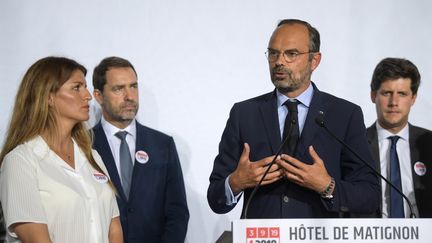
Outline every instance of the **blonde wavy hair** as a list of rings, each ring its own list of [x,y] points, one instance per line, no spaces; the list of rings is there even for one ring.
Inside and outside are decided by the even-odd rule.
[[[0,156],[0,165],[2,164],[5,156],[17,146],[47,131],[51,134],[57,134],[57,125],[54,113],[49,107],[49,95],[57,92],[60,88],[71,76],[73,72],[77,70],[81,71],[86,75],[87,71],[85,67],[73,60],[62,57],[46,57],[39,60],[30,67],[25,74],[18,89],[12,115],[4,144]],[[96,162],[92,154],[92,135],[83,122],[79,122],[72,128],[71,135],[85,155],[93,168],[102,173],[104,173]]]

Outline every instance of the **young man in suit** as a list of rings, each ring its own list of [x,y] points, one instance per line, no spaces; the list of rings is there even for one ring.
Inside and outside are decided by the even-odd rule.
[[[376,67],[373,74],[371,84],[371,101],[376,104],[377,122],[367,129],[367,134],[373,156],[377,164],[377,169],[403,192],[412,204],[414,212],[418,217],[432,217],[432,132],[408,123],[410,109],[414,105],[420,83],[420,75],[416,66],[409,60],[398,58],[384,58]],[[410,210],[408,205],[397,192],[390,188],[387,183],[381,180],[382,194],[381,209],[376,216],[389,217],[410,217]],[[392,151],[392,139],[394,146]]]
[[[181,167],[173,138],[162,133],[142,125],[134,119],[138,111],[139,101],[138,84],[136,71],[129,61],[118,57],[109,57],[102,60],[99,65],[95,67],[93,75],[94,97],[101,106],[103,115],[100,122],[93,128],[94,134],[94,147],[100,154],[108,170],[111,179],[117,191],[117,201],[120,211],[121,221],[125,243],[160,242],[184,242],[186,233],[189,216]]]
[[[235,207],[241,195],[247,200],[280,146],[282,140],[287,137],[290,141],[283,154],[270,169],[261,186],[250,203],[247,218],[294,218],[339,217],[341,212],[370,213],[378,209],[380,192],[377,178],[371,170],[358,160],[315,122],[317,118],[323,121],[329,129],[361,155],[364,159],[372,164],[372,157],[368,147],[361,108],[354,104],[321,91],[311,81],[311,74],[319,65],[321,58],[319,32],[307,22],[295,19],[281,20],[271,37],[266,55],[269,62],[271,80],[276,88],[273,92],[235,104],[232,109],[219,145],[219,153],[215,159],[207,195],[209,205],[215,213],[227,213]],[[243,203],[243,214],[247,203]]]

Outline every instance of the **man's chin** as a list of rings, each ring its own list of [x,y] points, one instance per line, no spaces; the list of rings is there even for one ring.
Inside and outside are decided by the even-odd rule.
[[[123,111],[119,114],[122,119],[127,120],[133,120],[135,117],[137,113],[137,111],[133,110],[129,110],[127,111]]]
[[[390,126],[401,126],[399,125],[403,123],[403,122],[402,118],[398,116],[389,116],[384,119],[384,123],[389,125]]]
[[[387,120],[383,122],[381,122],[381,126],[385,129],[391,130],[392,129],[396,129],[404,127],[406,124],[406,123],[400,120]]]
[[[283,85],[277,84],[279,83],[274,83],[276,88],[279,92],[284,94],[285,93],[292,92],[296,90],[298,88],[296,87]]]
[[[124,123],[125,122],[129,121],[129,122],[133,120],[135,117],[135,115],[131,116],[122,116],[121,119]]]

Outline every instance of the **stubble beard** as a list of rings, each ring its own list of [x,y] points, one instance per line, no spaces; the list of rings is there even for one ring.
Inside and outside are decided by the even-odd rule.
[[[115,108],[110,105],[105,105],[103,106],[103,110],[109,115],[111,120],[114,121],[121,123],[130,123],[135,117],[137,113],[139,107],[138,103],[134,102],[133,103],[136,107],[134,111],[121,112],[124,105],[122,105],[117,108]]]
[[[300,75],[297,79],[291,70],[287,68],[281,66],[273,68],[271,76],[272,82],[278,91],[284,94],[298,90],[299,88],[310,80],[311,76],[310,64],[307,67],[300,72]],[[272,74],[276,72],[283,72],[287,74],[287,75],[288,76],[283,79],[279,79],[277,78]]]
[[[408,122],[408,117],[401,117],[393,119],[384,115],[380,118],[379,122],[381,126],[385,129],[390,130],[398,130],[404,127]]]

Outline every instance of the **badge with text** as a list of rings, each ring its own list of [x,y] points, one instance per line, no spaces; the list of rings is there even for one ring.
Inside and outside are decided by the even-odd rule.
[[[149,160],[149,156],[145,151],[139,150],[141,151],[137,151],[135,155],[136,161],[137,161],[142,164],[144,164],[148,162]]]
[[[94,172],[93,175],[94,178],[97,182],[102,183],[106,183],[108,181],[108,177],[105,175],[99,172]]]
[[[259,243],[263,242],[268,243],[280,243],[280,228],[278,227],[247,227],[246,230],[246,242],[249,243]]]
[[[423,176],[425,175],[427,170],[426,166],[423,162],[417,161],[414,165],[414,169],[415,173],[419,176]]]

